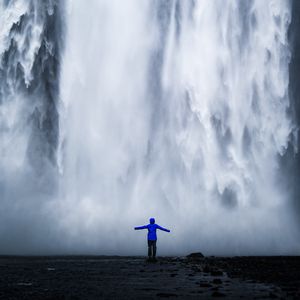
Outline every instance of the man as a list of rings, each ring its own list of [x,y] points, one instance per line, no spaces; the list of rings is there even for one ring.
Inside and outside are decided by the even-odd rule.
[[[151,260],[156,261],[156,245],[157,239],[156,230],[159,229],[163,231],[170,232],[170,230],[164,228],[155,223],[155,219],[154,218],[150,218],[150,224],[143,226],[136,227],[133,229],[137,230],[148,229],[148,257],[149,261]]]

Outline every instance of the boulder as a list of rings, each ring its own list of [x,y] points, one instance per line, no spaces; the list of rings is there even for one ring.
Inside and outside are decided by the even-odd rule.
[[[192,253],[188,255],[187,254],[187,258],[192,259],[199,259],[204,258],[204,255],[200,252],[194,252],[196,253]]]

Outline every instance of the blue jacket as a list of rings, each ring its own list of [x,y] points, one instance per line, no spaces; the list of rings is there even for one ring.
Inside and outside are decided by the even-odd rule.
[[[163,231],[169,232],[171,231],[162,227],[157,224],[155,224],[155,221],[152,217],[150,220],[150,224],[142,226],[136,227],[133,229],[137,230],[148,229],[148,240],[154,241],[152,240],[157,240],[156,230],[159,229]]]

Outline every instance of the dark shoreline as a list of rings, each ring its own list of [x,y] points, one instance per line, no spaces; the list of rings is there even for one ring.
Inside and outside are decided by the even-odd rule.
[[[42,258],[49,259],[60,258],[71,259],[75,258],[82,259],[86,258],[87,259],[93,258],[102,259],[135,259],[148,258],[144,255],[115,255],[81,254],[62,254],[38,255],[34,254],[24,255],[18,255],[0,254],[0,260],[9,258],[26,259],[26,258],[31,259],[38,259]],[[225,256],[212,255],[208,256],[204,256],[203,259],[227,259],[240,258],[251,259],[255,258],[276,259],[284,258],[289,259],[300,259],[300,255],[243,255]],[[185,255],[179,256],[159,256],[159,258],[166,259],[185,259],[186,257]]]
[[[165,298],[176,299],[207,299],[221,297],[228,299],[300,299],[300,256],[246,256],[224,257],[159,257],[157,263],[148,263],[144,257],[139,256],[93,255],[24,256],[2,256],[0,258],[0,299],[156,299]]]

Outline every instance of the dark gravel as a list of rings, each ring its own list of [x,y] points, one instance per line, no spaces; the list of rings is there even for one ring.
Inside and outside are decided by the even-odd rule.
[[[216,298],[235,299],[300,299],[300,257],[233,257],[229,258],[213,257],[203,257],[194,255],[187,258],[179,257],[167,257],[161,258],[155,263],[150,263],[141,257],[70,256],[58,257],[0,257],[0,299],[101,299],[212,299]]]

